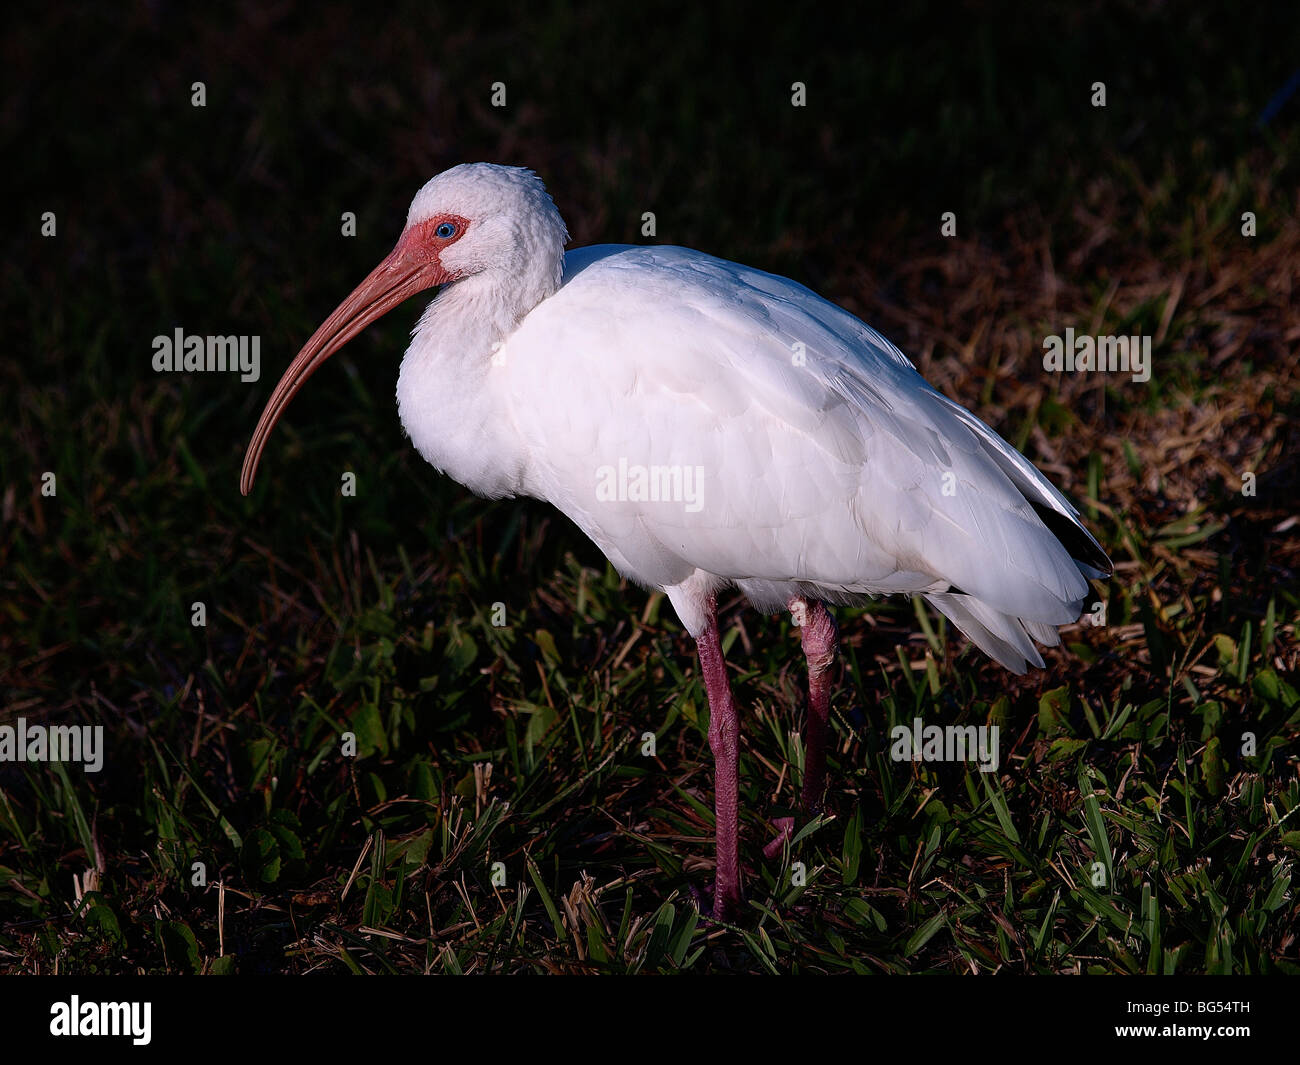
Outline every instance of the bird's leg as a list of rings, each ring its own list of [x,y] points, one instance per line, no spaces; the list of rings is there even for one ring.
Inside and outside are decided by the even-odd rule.
[[[741,879],[738,850],[738,816],[739,798],[738,773],[739,719],[732,695],[718,632],[715,600],[709,598],[706,627],[695,637],[710,710],[709,740],[715,762],[715,801],[716,865],[713,916],[720,921],[733,919],[741,899]]]
[[[826,749],[829,731],[830,689],[829,671],[838,649],[837,629],[834,620],[821,602],[795,597],[788,604],[795,625],[800,629],[801,642],[809,670],[809,696],[804,736],[805,766],[801,805],[805,813],[814,814],[820,810],[825,782]],[[795,820],[789,816],[773,820],[779,834],[763,848],[765,856],[771,860],[780,854],[784,845],[792,836]]]
[[[806,813],[816,814],[821,808],[825,784],[826,751],[829,735],[831,668],[838,650],[838,635],[835,621],[820,601],[795,600],[791,605],[802,605],[801,641],[809,671],[809,697],[804,741],[805,753],[805,768],[801,804]]]

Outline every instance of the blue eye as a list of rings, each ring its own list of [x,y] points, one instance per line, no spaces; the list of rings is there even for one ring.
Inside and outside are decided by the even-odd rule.
[[[448,239],[454,236],[457,231],[457,227],[453,224],[449,222],[443,222],[437,226],[435,232],[438,237],[444,239]]]

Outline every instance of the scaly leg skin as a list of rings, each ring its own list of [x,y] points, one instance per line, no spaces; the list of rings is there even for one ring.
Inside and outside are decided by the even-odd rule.
[[[812,815],[820,812],[825,784],[826,749],[829,736],[830,682],[829,673],[838,649],[837,629],[834,620],[821,602],[794,598],[788,605],[795,623],[800,629],[802,647],[808,665],[809,681],[809,698],[804,735],[805,767],[801,806],[805,813]],[[787,817],[773,820],[779,834],[763,848],[765,856],[770,859],[779,855],[785,843],[792,835],[795,819]]]
[[[801,803],[804,812],[810,815],[820,812],[824,795],[826,755],[829,733],[831,670],[838,650],[838,633],[834,620],[820,601],[805,605],[805,621],[801,628],[801,643],[807,661],[809,677],[809,696],[807,720],[805,728],[805,769]]]
[[[732,696],[718,633],[715,600],[709,599],[707,627],[696,637],[702,673],[710,708],[709,740],[715,761],[715,806],[716,866],[713,917],[721,922],[734,919],[741,901],[741,876],[738,851],[739,823],[738,758],[739,718]]]

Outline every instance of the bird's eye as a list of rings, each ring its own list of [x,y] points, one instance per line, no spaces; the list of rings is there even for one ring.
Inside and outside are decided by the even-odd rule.
[[[436,227],[435,232],[436,236],[442,239],[449,239],[455,235],[457,231],[457,227],[453,223],[447,222],[443,222]]]

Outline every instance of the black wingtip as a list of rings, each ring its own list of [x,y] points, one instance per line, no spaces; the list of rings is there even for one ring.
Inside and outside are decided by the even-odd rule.
[[[1074,560],[1087,566],[1100,574],[1101,578],[1109,578],[1113,573],[1113,564],[1091,535],[1079,522],[1049,507],[1030,501],[1035,512],[1046,527],[1058,540]]]

